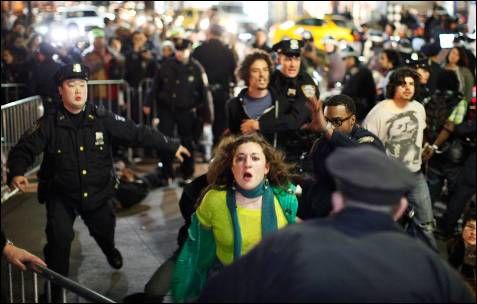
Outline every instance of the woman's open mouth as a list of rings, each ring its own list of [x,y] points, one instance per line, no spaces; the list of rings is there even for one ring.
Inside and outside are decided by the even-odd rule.
[[[251,181],[253,177],[253,175],[251,173],[247,172],[246,171],[243,175],[243,180],[247,182]]]

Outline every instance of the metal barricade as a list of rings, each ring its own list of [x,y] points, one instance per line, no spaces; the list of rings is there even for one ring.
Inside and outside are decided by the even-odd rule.
[[[131,117],[130,100],[131,98],[129,85],[126,81],[121,79],[122,80],[88,80],[88,101],[98,105],[103,105],[107,109],[114,113],[126,116],[129,120]]]
[[[140,81],[137,87],[129,87],[130,97],[129,101],[131,117],[132,120],[139,124],[143,124],[149,126],[154,126],[153,121],[154,118],[157,117],[157,106],[155,102],[152,102],[152,110],[150,115],[144,115],[143,108],[147,99],[150,95],[153,84],[153,78],[145,78]],[[133,160],[140,160],[147,154],[156,156],[156,151],[153,149],[135,148]]]
[[[18,100],[23,96],[26,85],[23,83],[1,83],[2,95],[2,105],[5,104]]]
[[[142,80],[141,81],[137,89],[137,93],[138,99],[137,105],[139,109],[139,113],[142,113],[142,110],[145,103],[147,99],[150,96],[153,85],[154,78],[146,78]],[[154,101],[150,101],[151,103],[151,111],[150,115],[147,116],[145,121],[144,121],[146,125],[152,126],[152,119],[157,117],[157,103]],[[142,123],[143,122],[142,117],[143,119],[143,115],[139,115],[140,119],[141,119],[140,123]]]
[[[39,303],[39,294],[38,296],[39,287],[43,282],[39,281],[45,281],[46,286],[45,297],[46,302],[51,302],[51,283],[55,284],[61,287],[61,299],[63,303],[67,303],[67,289],[78,297],[73,301],[78,303],[80,298],[96,303],[116,303],[116,302],[70,279],[59,274],[48,268],[42,266],[36,265],[37,271],[32,268],[30,264],[27,271],[14,270],[10,263],[8,266],[8,297],[9,303],[15,303],[19,301],[22,303]],[[25,273],[32,274],[32,277],[25,276]],[[38,276],[42,277],[44,280],[39,280]],[[20,277],[13,276],[14,272]],[[14,288],[14,285],[19,285],[18,288]],[[31,283],[31,289],[26,287],[30,287]]]
[[[20,138],[43,114],[43,108],[41,96],[34,96],[23,99],[1,106],[2,127],[1,130],[1,147],[2,169],[2,177],[1,186],[2,195],[7,190],[6,179],[6,159],[11,148],[18,142]],[[39,155],[35,160],[33,165],[25,175],[28,175],[38,170],[42,158]]]

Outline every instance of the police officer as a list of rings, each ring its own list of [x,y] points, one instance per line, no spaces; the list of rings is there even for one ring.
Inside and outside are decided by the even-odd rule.
[[[294,104],[298,109],[299,116],[298,119],[299,125],[305,127],[307,123],[311,120],[311,114],[306,105],[305,91],[319,98],[319,90],[313,80],[305,71],[301,71],[301,49],[303,46],[303,42],[298,40],[293,39],[291,40],[283,40],[273,46],[272,50],[278,53],[277,58],[279,69],[275,70],[271,77],[270,86],[278,95],[286,97],[288,101]],[[296,162],[300,161],[300,157],[308,151],[315,137],[310,137],[308,131],[297,131],[289,131],[287,146],[284,148],[288,161]]]
[[[341,51],[341,56],[345,64],[346,70],[343,80],[343,87],[341,93],[349,96],[354,100],[356,107],[356,117],[359,123],[364,119],[366,115],[376,103],[376,85],[371,71],[365,66],[360,63],[359,58],[359,54],[350,46]]]
[[[69,270],[69,259],[71,244],[74,237],[73,224],[77,214],[82,217],[90,232],[106,256],[109,263],[113,268],[120,269],[123,264],[122,257],[114,242],[115,217],[111,201],[116,183],[111,156],[111,142],[115,140],[131,145],[140,145],[152,147],[167,151],[182,160],[181,154],[190,155],[187,149],[162,134],[147,127],[137,125],[133,122],[87,102],[87,89],[88,71],[86,66],[79,64],[73,64],[62,67],[55,76],[62,103],[55,112],[48,113],[38,120],[22,137],[10,152],[7,164],[9,169],[8,180],[9,185],[25,192],[28,182],[24,174],[36,156],[43,152],[43,159],[39,174],[38,198],[41,203],[46,203],[47,215],[47,224],[46,228],[47,242],[44,251],[46,262],[50,268],[67,277]],[[53,291],[53,297],[59,297],[59,290],[56,286]]]
[[[195,49],[192,55],[194,59],[198,60],[205,70],[208,78],[213,99],[213,107],[214,113],[217,113],[214,118],[212,127],[214,144],[218,143],[223,133],[227,127],[227,121],[225,115],[221,115],[226,111],[226,103],[230,97],[231,84],[235,83],[235,70],[237,65],[236,60],[230,48],[222,42],[224,32],[224,28],[217,24],[211,24],[206,34],[208,39]]]
[[[311,124],[312,128],[315,132],[322,133],[322,137],[314,143],[311,153],[313,164],[313,173],[314,179],[306,182],[302,185],[303,189],[299,210],[299,217],[303,219],[317,217],[324,217],[328,215],[332,209],[331,202],[331,193],[336,190],[336,185],[325,166],[325,161],[336,148],[343,147],[351,147],[359,145],[370,145],[384,153],[384,148],[380,140],[373,134],[357,124],[356,111],[356,107],[354,101],[349,96],[343,95],[337,95],[328,99],[323,107],[322,102],[314,98],[310,98],[309,103],[312,113],[313,120]]]
[[[334,217],[309,221],[288,227],[266,238],[245,256],[210,279],[201,296],[200,302],[350,302],[459,302],[474,303],[475,299],[461,277],[437,254],[421,243],[411,238],[394,222],[406,210],[405,192],[413,187],[414,176],[400,163],[391,159],[373,147],[360,146],[352,148],[339,148],[326,161],[328,169],[337,180],[339,187],[333,196]]]
[[[198,61],[190,57],[191,47],[191,41],[187,39],[177,39],[175,42],[175,57],[165,61],[156,74],[151,95],[145,108],[146,115],[151,111],[149,106],[151,102],[157,102],[158,107],[159,127],[160,131],[169,136],[173,135],[176,125],[182,143],[189,151],[193,151],[194,139],[200,138],[202,127],[201,122],[209,124],[211,123],[210,97],[207,91],[207,77],[202,67]],[[186,157],[181,167],[184,180],[188,180],[193,176],[194,170],[194,157]],[[173,158],[168,154],[163,153],[161,156],[164,164],[164,173],[166,178],[173,178]]]

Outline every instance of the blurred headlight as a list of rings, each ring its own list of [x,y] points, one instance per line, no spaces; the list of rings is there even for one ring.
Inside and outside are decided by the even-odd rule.
[[[252,34],[248,33],[240,33],[238,37],[239,39],[239,40],[243,41],[247,41],[251,39],[252,39],[253,35],[252,37]]]
[[[280,29],[282,30],[286,30],[294,26],[296,24],[292,21],[287,21],[285,22],[280,25]]]
[[[297,35],[301,35],[304,31],[304,28],[300,27],[298,28],[293,32]]]
[[[67,33],[68,31],[68,38],[71,39],[77,38],[80,34],[80,33],[77,27],[69,27]]]
[[[54,27],[53,29],[52,27],[51,33],[52,39],[58,41],[64,41],[66,38],[68,34],[65,28],[61,27]]]

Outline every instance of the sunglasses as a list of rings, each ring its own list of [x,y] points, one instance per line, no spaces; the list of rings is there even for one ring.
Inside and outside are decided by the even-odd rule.
[[[343,123],[344,122],[350,119],[354,114],[352,114],[347,117],[343,118],[335,117],[337,118],[329,118],[325,117],[326,121],[331,123],[334,127],[340,127]]]

